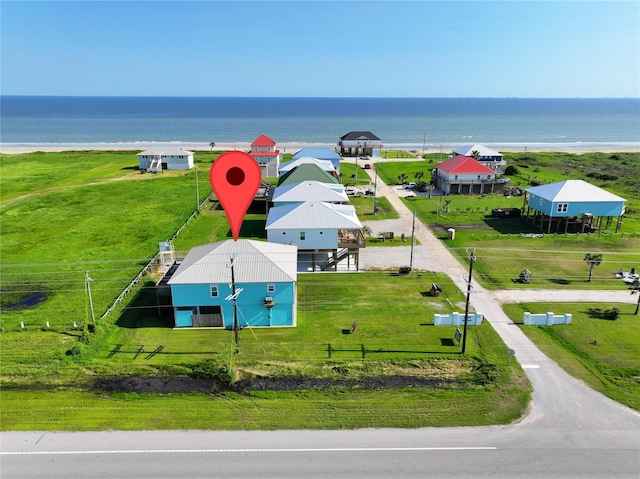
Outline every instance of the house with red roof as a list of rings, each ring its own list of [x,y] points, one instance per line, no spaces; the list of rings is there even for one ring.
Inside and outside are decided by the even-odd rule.
[[[261,134],[258,138],[251,143],[251,149],[249,153],[257,162],[260,166],[263,177],[278,177],[278,173],[281,159],[280,151],[276,149],[276,142],[269,138],[268,136]]]
[[[432,180],[443,195],[456,194],[485,194],[502,193],[504,190],[504,186],[508,179],[504,179],[496,178],[496,172],[473,158],[461,155],[457,155],[441,163],[437,164],[435,168],[432,172]]]

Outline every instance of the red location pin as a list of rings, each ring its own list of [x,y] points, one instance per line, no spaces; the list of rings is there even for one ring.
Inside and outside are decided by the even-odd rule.
[[[249,155],[240,151],[228,151],[219,156],[213,163],[210,169],[210,181],[213,191],[220,202],[224,210],[230,225],[234,241],[237,241],[242,223],[246,213],[261,183],[261,171],[257,162]]]

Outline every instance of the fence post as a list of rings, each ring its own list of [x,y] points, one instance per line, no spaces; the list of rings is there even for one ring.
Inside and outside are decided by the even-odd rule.
[[[365,358],[365,354],[366,354],[365,348],[363,344],[361,344],[362,356],[363,360]]]
[[[327,345],[328,357],[329,358],[333,357],[332,356],[332,349],[330,343]]]

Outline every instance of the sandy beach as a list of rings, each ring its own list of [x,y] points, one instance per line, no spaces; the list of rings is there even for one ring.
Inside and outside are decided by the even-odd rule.
[[[47,152],[76,151],[105,150],[120,150],[141,151],[152,148],[160,148],[170,146],[177,146],[190,151],[208,151],[212,149],[207,143],[179,142],[168,143],[156,142],[150,143],[137,142],[133,143],[96,143],[24,144],[7,146],[0,144],[0,154],[20,154],[38,151]],[[588,145],[565,148],[546,144],[521,146],[505,145],[484,145],[501,152],[542,152],[549,151],[582,154],[592,152],[612,153],[635,152],[640,152],[640,143],[631,146],[609,145]],[[288,143],[278,143],[277,148],[283,153],[294,153],[303,148],[309,148],[322,147],[332,149],[336,147],[336,143],[317,143],[292,142]],[[236,142],[234,143],[216,143],[214,150],[220,151],[237,150],[250,151],[250,142]],[[426,145],[423,153],[431,153],[450,152],[464,144],[439,146]],[[403,150],[422,154],[423,150],[422,146],[410,145],[386,145],[383,150]]]

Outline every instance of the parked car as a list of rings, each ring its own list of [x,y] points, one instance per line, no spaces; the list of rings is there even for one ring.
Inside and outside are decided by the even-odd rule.
[[[416,183],[414,182],[410,182],[404,185],[405,190],[406,189],[415,189],[416,185]]]
[[[345,189],[345,193],[350,196],[356,194],[356,192],[355,188],[348,187]]]
[[[371,169],[371,164],[367,163],[365,164],[364,165],[364,169]]]

